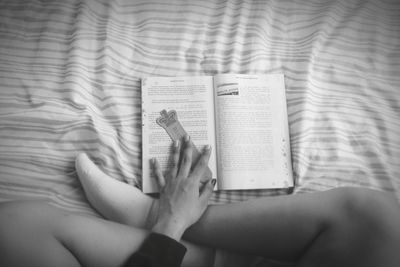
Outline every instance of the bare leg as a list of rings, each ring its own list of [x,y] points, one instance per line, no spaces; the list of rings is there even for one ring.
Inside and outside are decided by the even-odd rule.
[[[189,229],[185,235],[187,240],[210,246],[214,246],[245,253],[252,253],[270,258],[291,261],[296,261],[305,266],[316,266],[320,264],[324,266],[377,266],[381,260],[387,266],[391,266],[387,259],[393,260],[395,267],[400,261],[398,252],[400,240],[400,230],[397,226],[400,222],[400,210],[397,202],[384,194],[368,190],[354,189],[339,189],[327,192],[283,197],[264,198],[241,203],[219,206],[210,206],[199,222]],[[154,207],[154,200],[147,198],[138,190],[127,185],[116,181],[101,173],[86,157],[82,156],[77,158],[77,169],[86,193],[92,205],[106,217],[117,220],[125,217],[135,217],[139,216],[147,218],[152,208],[138,208],[142,201],[147,202],[146,207]],[[123,194],[114,195],[109,186],[112,182],[114,187],[126,187],[128,198]],[[103,186],[109,190],[93,190],[92,185],[104,182]],[[119,198],[116,203],[124,203],[125,209],[120,209],[118,204],[113,204],[115,198]],[[87,168],[94,169],[86,173],[82,172]],[[114,217],[111,214],[123,214]],[[138,219],[131,218],[130,222]],[[98,179],[99,174],[103,179]]]
[[[400,247],[400,210],[396,201],[379,192],[368,190],[344,188],[324,192],[304,195],[264,198],[235,204],[210,207],[203,216],[200,221],[186,232],[185,238],[193,242],[206,245],[212,244],[217,247],[222,247],[229,250],[260,255],[269,258],[308,263],[303,266],[380,266],[383,262],[385,266],[397,266],[400,262],[398,254]],[[396,260],[393,265],[388,264],[389,259]],[[346,263],[345,259],[351,260]]]
[[[121,266],[132,253],[137,250],[148,234],[147,230],[136,228],[105,220],[66,213],[43,202],[31,202],[10,202],[0,205],[0,266],[11,266],[64,267],[92,266],[101,267],[111,267]],[[213,261],[213,254],[207,248],[186,243],[187,251],[182,266],[193,267],[209,267]]]
[[[149,211],[154,203],[154,198],[151,197],[144,194],[138,189],[111,178],[105,174],[88,158],[86,154],[79,154],[76,160],[76,169],[87,198],[92,206],[101,214],[106,218],[128,225],[145,228],[148,220]]]

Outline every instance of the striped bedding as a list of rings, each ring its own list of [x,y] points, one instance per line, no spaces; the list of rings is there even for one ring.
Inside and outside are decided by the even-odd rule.
[[[66,210],[97,216],[85,199],[74,168],[74,158],[80,151],[86,151],[104,171],[114,178],[139,187],[141,180],[141,97],[140,80],[147,76],[209,75],[219,73],[285,73],[285,79],[294,174],[296,181],[295,194],[325,190],[341,186],[367,187],[390,192],[400,200],[400,4],[397,0],[373,0],[249,1],[151,1],[109,0],[65,1],[20,1],[0,1],[0,201],[23,199],[45,199]],[[233,202],[255,197],[288,193],[284,191],[255,190],[223,192],[213,195],[214,203]]]

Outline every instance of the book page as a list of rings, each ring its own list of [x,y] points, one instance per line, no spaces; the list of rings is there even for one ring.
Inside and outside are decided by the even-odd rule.
[[[170,168],[170,159],[172,152],[172,139],[167,130],[185,130],[190,136],[192,141],[201,154],[205,145],[211,145],[213,151],[208,165],[214,179],[217,175],[216,160],[216,150],[214,108],[213,85],[213,78],[206,76],[200,76],[198,77],[149,77],[142,80],[142,176],[142,180],[143,192],[148,193],[158,192],[158,187],[149,160],[154,157],[158,160],[164,173]],[[169,129],[167,124],[157,123],[157,118],[172,115],[171,111],[176,111],[172,114],[177,117],[178,123],[174,129]],[[159,125],[162,124],[165,128]]]
[[[214,83],[216,110],[216,118],[218,157],[219,189],[250,189],[273,188],[283,188],[293,186],[288,127],[284,81],[283,75],[279,74],[263,75],[245,75],[223,74],[215,77]]]

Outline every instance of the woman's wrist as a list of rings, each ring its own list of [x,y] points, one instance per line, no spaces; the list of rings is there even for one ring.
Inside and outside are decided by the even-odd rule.
[[[165,220],[159,221],[153,226],[152,230],[153,232],[165,235],[179,242],[181,238],[187,227],[186,227],[181,223],[179,223],[179,221],[172,219],[167,219]]]

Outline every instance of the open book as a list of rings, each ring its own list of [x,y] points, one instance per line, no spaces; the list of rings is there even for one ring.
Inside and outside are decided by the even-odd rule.
[[[158,192],[158,188],[150,161],[154,157],[158,159],[163,170],[168,170],[172,148],[172,140],[179,139],[186,133],[190,135],[192,141],[196,148],[192,155],[194,159],[199,156],[204,146],[208,144],[213,148],[206,175],[216,178],[218,190],[258,189],[275,188],[288,188],[294,185],[292,173],[284,79],[283,74],[255,75],[233,74],[221,74],[214,76],[177,77],[150,77],[142,79],[142,179],[143,192],[148,193]]]

